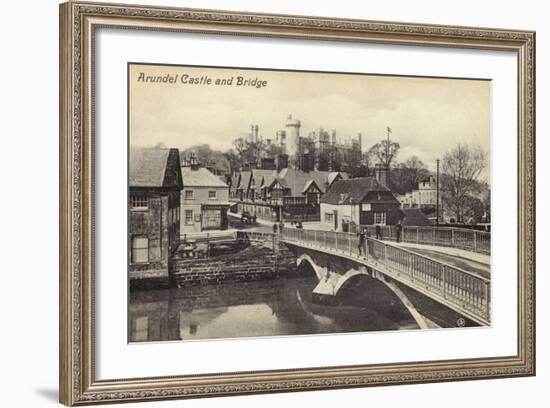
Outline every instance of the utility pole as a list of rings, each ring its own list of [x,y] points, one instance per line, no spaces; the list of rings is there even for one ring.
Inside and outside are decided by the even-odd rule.
[[[390,170],[390,161],[389,157],[390,149],[390,134],[392,130],[388,125],[387,128],[387,138],[385,160],[384,166],[385,164],[385,169],[382,171],[385,171],[386,177],[386,185],[389,186],[390,184],[391,173]]]
[[[390,134],[392,131],[390,127],[388,125],[387,127],[387,138],[386,151],[386,155],[385,160],[386,158],[386,162],[385,164],[389,171],[389,160],[390,142]]]
[[[439,225],[439,210],[440,192],[439,173],[439,169],[440,159],[437,159],[436,162],[437,165],[436,180],[436,225]]]

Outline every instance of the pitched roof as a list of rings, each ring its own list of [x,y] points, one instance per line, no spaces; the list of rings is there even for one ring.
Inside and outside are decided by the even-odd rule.
[[[256,188],[260,188],[265,177],[267,177],[273,174],[274,170],[255,169],[253,170],[252,171],[252,177]]]
[[[317,183],[313,180],[309,180],[305,185],[302,191],[302,194],[304,194],[313,186],[320,190],[320,189],[317,185]]]
[[[248,190],[249,185],[252,174],[250,171],[245,171],[241,172],[241,178],[239,184],[238,189],[241,189]]]
[[[341,172],[330,172],[328,176],[327,180],[329,184],[332,184],[335,179],[339,176],[341,176],[343,180],[344,179],[348,179],[348,177],[347,173]]]
[[[272,171],[268,174],[264,175],[263,180],[262,186],[267,187],[269,187],[272,183],[277,177],[277,171]]]
[[[131,148],[129,162],[129,181],[130,187],[168,187],[175,186],[173,177],[166,177],[166,172],[169,165],[169,158],[177,161],[179,167],[179,154],[177,149],[153,148]]]
[[[187,167],[182,167],[182,171],[183,183],[184,187],[228,187],[226,183],[222,181],[219,177],[215,175],[206,168],[200,168],[194,169]]]
[[[289,168],[285,168],[278,173],[277,178],[281,183],[282,185],[291,190],[290,195],[293,196],[301,196],[307,182],[314,181],[323,194],[329,184],[329,177],[332,172],[324,171],[314,171],[306,172]]]
[[[431,226],[432,222],[428,218],[419,208],[406,208],[401,210],[405,215],[401,222],[403,226]]]
[[[356,204],[361,203],[369,192],[373,191],[386,192],[391,190],[381,184],[373,177],[366,177],[364,178],[357,178],[345,180],[338,180],[332,184],[329,189],[321,199],[321,202],[332,204]]]
[[[231,176],[231,187],[232,189],[236,189],[240,180],[240,173],[236,172]]]

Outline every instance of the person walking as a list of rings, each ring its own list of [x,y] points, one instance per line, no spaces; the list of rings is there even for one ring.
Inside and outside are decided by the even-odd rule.
[[[396,226],[396,242],[401,242],[401,238],[402,228],[401,220],[399,220],[397,225]]]
[[[358,247],[358,251],[360,256],[362,255],[363,249],[365,245],[366,237],[365,231],[363,228],[358,235],[359,239]]]

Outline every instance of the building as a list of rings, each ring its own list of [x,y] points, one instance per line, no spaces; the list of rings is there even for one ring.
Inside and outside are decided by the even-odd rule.
[[[401,204],[402,208],[416,208],[437,207],[437,182],[434,176],[431,175],[421,180],[418,184],[418,188],[402,195],[399,195],[398,198]]]
[[[320,222],[332,230],[347,232],[352,230],[352,225],[395,225],[404,217],[400,208],[400,204],[389,189],[374,177],[367,177],[335,181],[321,199],[320,210]]]
[[[181,212],[180,229],[182,234],[212,230],[225,230],[228,226],[227,211],[229,207],[229,186],[218,177],[207,169],[201,166],[197,159],[192,155],[190,159],[181,168],[181,172],[183,179],[183,189],[181,192]]]
[[[429,219],[427,215],[423,213],[421,209],[417,208],[405,208],[401,210],[403,212],[404,216],[400,223],[404,226],[433,226],[433,222]]]
[[[302,122],[289,114],[285,122],[284,129],[276,131],[274,138],[264,138],[259,133],[259,125],[251,125],[250,132],[243,134],[245,140],[251,143],[262,143],[269,151],[278,153],[269,153],[265,151],[258,151],[258,156],[249,163],[243,163],[243,170],[251,170],[255,168],[281,170],[287,167],[302,171],[343,171],[348,172],[362,163],[362,136],[359,132],[356,138],[351,138],[344,142],[337,140],[336,130],[327,131],[321,128],[306,135],[301,134]]]
[[[180,193],[183,187],[179,153],[177,149],[144,148],[132,148],[130,152],[129,169],[129,226],[128,230],[129,266],[130,279],[155,278],[168,278],[169,274],[171,256],[179,244],[180,228]]]
[[[311,171],[307,172],[287,167],[279,171],[256,169],[239,173],[232,178],[232,182],[236,187],[231,186],[231,199],[234,204],[234,212],[241,212],[246,211],[259,218],[274,221],[280,220],[281,214],[287,220],[318,220],[320,199],[326,192],[332,183],[338,180],[348,178],[346,173],[339,172]]]

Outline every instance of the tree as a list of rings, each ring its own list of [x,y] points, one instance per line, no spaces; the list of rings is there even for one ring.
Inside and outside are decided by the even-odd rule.
[[[399,143],[388,140],[383,140],[374,145],[369,149],[368,154],[377,159],[379,163],[384,164],[387,168],[391,167],[392,162],[396,157],[400,148]]]
[[[240,161],[239,156],[236,151],[232,148],[224,152],[224,156],[227,161],[229,165],[230,173],[233,174],[238,171],[240,170],[241,165]]]
[[[391,170],[392,174],[391,181],[391,189],[399,194],[403,194],[417,188],[418,183],[430,175],[430,173],[424,163],[416,156],[412,156],[404,162],[400,163]]]
[[[473,210],[467,204],[472,202],[472,198],[480,194],[481,184],[481,175],[486,166],[486,153],[479,147],[470,148],[468,145],[459,143],[455,148],[445,154],[442,161],[441,174],[441,182],[442,196],[445,207],[455,214],[457,222],[464,222],[464,217]]]
[[[367,151],[362,153],[362,162],[364,166],[367,170],[367,176],[369,172],[369,171],[373,166],[374,168],[374,157],[375,159],[373,152],[370,150]]]
[[[180,151],[180,158],[182,161],[188,159],[191,153],[193,152],[201,165],[214,169],[217,174],[227,173],[230,172],[230,163],[221,151],[211,149],[210,144],[198,144],[190,147],[184,150]]]

